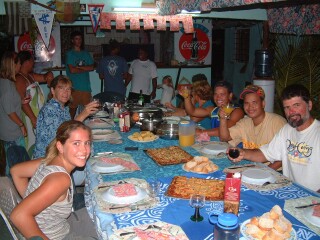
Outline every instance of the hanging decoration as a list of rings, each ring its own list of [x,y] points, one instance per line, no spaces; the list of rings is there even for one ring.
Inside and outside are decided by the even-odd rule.
[[[99,25],[100,19],[101,14],[104,7],[104,4],[88,4],[88,9],[91,22],[94,34],[97,30]]]
[[[58,11],[60,11],[55,14],[56,18],[57,21],[65,23],[71,23],[75,21],[80,14],[80,0],[56,0],[56,10]]]
[[[38,28],[42,39],[47,49],[49,48],[49,45],[52,27],[54,15],[52,11],[50,10],[45,9],[41,10],[35,10],[34,14],[34,18],[36,22]]]
[[[101,15],[100,29],[111,29],[111,22],[115,20],[116,29],[121,30],[126,30],[126,21],[129,21],[130,25],[130,30],[135,30],[140,29],[140,20],[142,20],[144,24],[143,28],[147,30],[155,28],[155,21],[158,30],[165,30],[168,21],[170,25],[170,31],[179,31],[180,27],[180,23],[182,24],[184,29],[186,33],[192,33],[194,32],[192,16],[190,15],[181,15],[161,16],[157,14],[142,14],[128,13],[130,14],[122,13],[109,13],[103,12]]]

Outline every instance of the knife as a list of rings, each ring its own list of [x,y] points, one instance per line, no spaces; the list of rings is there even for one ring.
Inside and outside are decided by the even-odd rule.
[[[312,204],[300,206],[296,206],[295,208],[302,209],[303,208],[307,208],[313,206],[320,205],[320,203],[314,203]]]
[[[240,168],[253,167],[257,165],[254,164],[249,164],[245,165],[231,167],[226,168],[228,169],[236,169]]]

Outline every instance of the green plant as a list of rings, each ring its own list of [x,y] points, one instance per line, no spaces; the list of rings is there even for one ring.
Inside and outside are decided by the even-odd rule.
[[[275,111],[278,113],[282,113],[282,105],[279,97],[283,89],[288,85],[296,83],[302,84],[308,88],[311,94],[311,98],[313,102],[313,106],[312,115],[319,119],[320,115],[320,55],[320,36],[311,35],[307,36],[298,36],[278,34],[271,34],[270,49],[274,54],[274,61],[273,72],[276,86],[275,103]]]

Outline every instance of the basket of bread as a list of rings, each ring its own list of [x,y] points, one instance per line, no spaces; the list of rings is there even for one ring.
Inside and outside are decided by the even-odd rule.
[[[193,159],[183,165],[183,169],[186,171],[191,172],[202,174],[206,174],[214,172],[218,170],[218,166],[212,162],[206,157],[202,156],[195,156]]]
[[[241,232],[247,239],[270,240],[281,240],[296,239],[296,233],[292,226],[291,222],[283,216],[282,209],[276,204],[270,211],[265,213],[259,217],[254,217],[244,222],[241,227]]]

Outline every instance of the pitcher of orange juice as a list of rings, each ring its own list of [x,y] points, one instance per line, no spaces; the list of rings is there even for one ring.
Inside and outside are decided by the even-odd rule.
[[[181,121],[179,124],[179,145],[183,147],[187,147],[193,145],[195,142],[195,132],[196,126],[195,122],[191,121]]]

